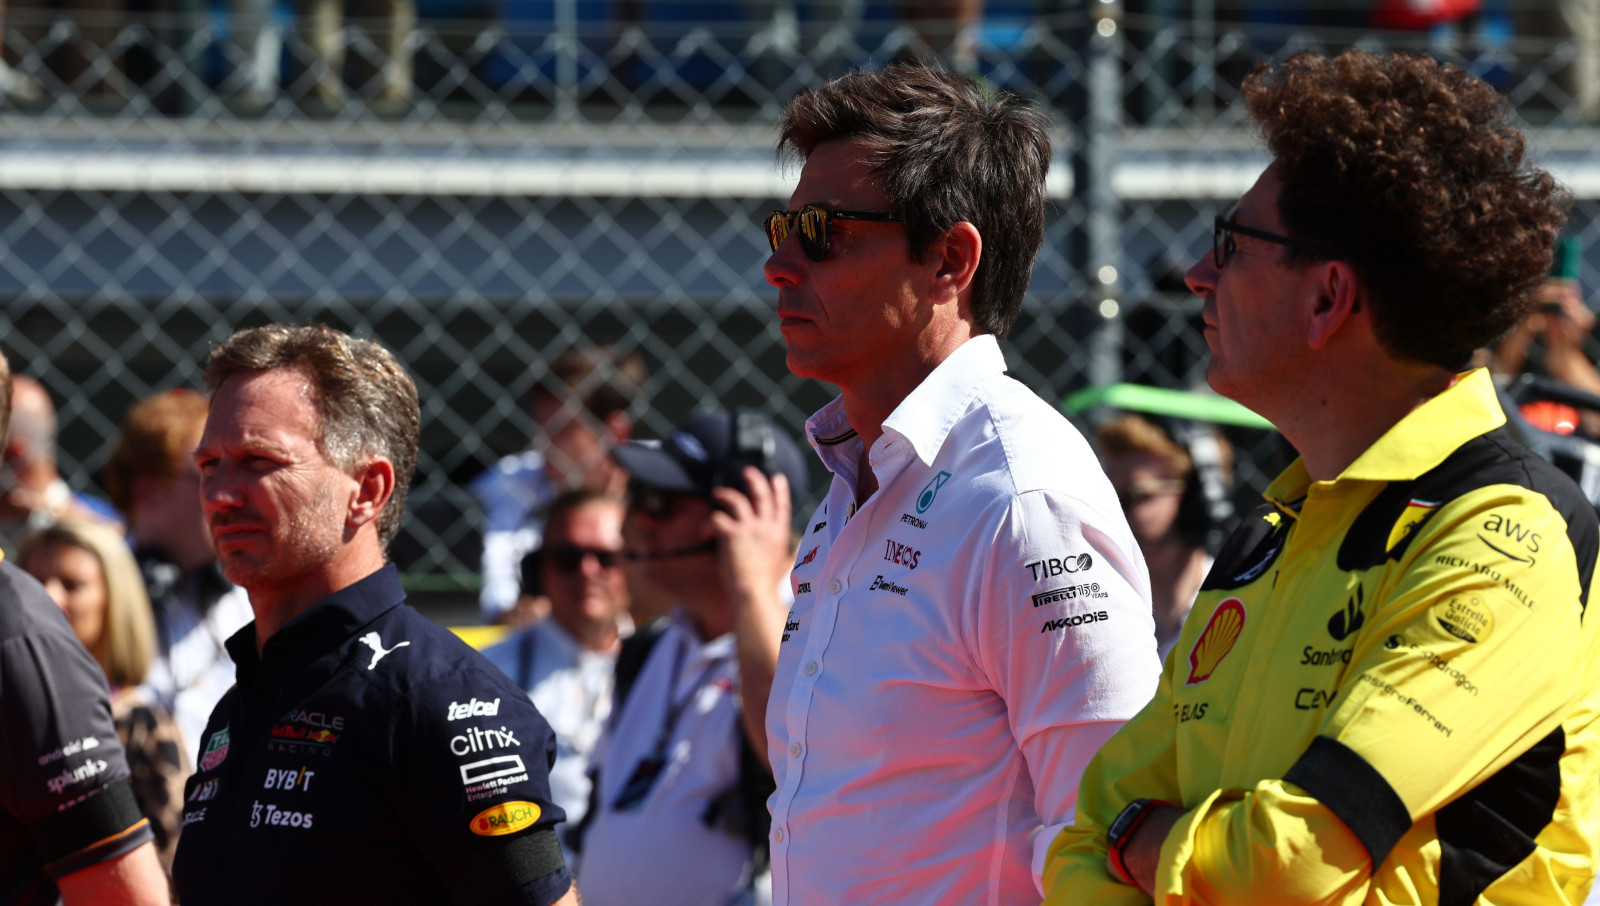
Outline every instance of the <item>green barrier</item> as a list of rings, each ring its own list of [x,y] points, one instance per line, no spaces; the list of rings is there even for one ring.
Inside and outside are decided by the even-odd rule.
[[[1213,394],[1131,384],[1111,385],[1085,388],[1069,395],[1062,401],[1061,408],[1068,415],[1077,416],[1100,406],[1128,411],[1264,430],[1274,430],[1273,426],[1264,418],[1235,401]]]

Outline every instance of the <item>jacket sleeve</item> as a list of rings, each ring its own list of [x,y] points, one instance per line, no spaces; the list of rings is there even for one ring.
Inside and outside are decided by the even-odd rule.
[[[1112,878],[1106,870],[1106,833],[1111,822],[1126,804],[1141,797],[1177,803],[1182,800],[1176,769],[1175,722],[1171,686],[1175,655],[1169,652],[1155,697],[1102,747],[1084,773],[1080,786],[1075,822],[1058,834],[1050,845],[1044,875],[1047,906],[1085,903],[1104,904],[1146,904],[1151,901],[1141,891]]]
[[[1399,564],[1368,588],[1357,587],[1346,619],[1361,619],[1350,661],[1331,692],[1333,703],[1318,735],[1282,778],[1212,793],[1187,813],[1165,840],[1156,887],[1157,902],[1261,904],[1361,902],[1374,872],[1417,821],[1434,814],[1523,755],[1543,748],[1583,697],[1585,671],[1574,668],[1594,653],[1593,632],[1582,624],[1583,588],[1592,581],[1593,551],[1580,555],[1564,521],[1544,496],[1518,487],[1492,486],[1468,493],[1442,508],[1421,530]],[[1558,766],[1553,777],[1546,771],[1523,793],[1538,799],[1546,782],[1560,795]]]

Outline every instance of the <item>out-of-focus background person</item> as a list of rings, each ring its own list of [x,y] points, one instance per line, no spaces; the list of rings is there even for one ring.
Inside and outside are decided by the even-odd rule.
[[[633,626],[627,612],[628,592],[622,569],[624,504],[620,499],[598,491],[576,490],[561,494],[547,510],[543,545],[532,556],[529,572],[540,579],[536,591],[550,600],[550,618],[521,629],[483,654],[527,693],[555,733],[558,749],[550,780],[553,799],[566,813],[569,828],[582,822],[589,800],[591,758],[611,709],[617,653]],[[574,852],[566,850],[568,862],[574,864]]]
[[[567,349],[554,357],[528,397],[535,433],[525,450],[503,458],[469,485],[484,514],[481,603],[485,619],[519,625],[543,619],[550,607],[544,596],[521,588],[522,560],[540,546],[545,510],[563,490],[581,489],[621,496],[627,475],[610,460],[609,450],[630,438],[634,426],[630,410],[642,391],[647,376],[641,357],[604,347],[586,346]]]
[[[621,655],[617,700],[597,757],[596,795],[582,839],[578,884],[589,906],[770,902],[766,799],[774,788],[764,749],[762,722],[787,604],[780,596],[792,553],[790,491],[803,500],[807,486],[805,462],[796,443],[762,412],[723,409],[691,417],[664,441],[620,445],[612,455],[630,473],[628,549],[654,581],[679,604],[666,621],[641,629]],[[778,537],[764,534],[754,513],[782,526]]]
[[[154,393],[128,409],[101,476],[109,497],[124,518],[155,621],[155,648],[145,685],[174,717],[183,736],[185,753],[196,753],[205,724],[217,702],[234,682],[234,665],[225,648],[226,639],[253,619],[246,593],[223,578],[204,520],[199,497],[199,474],[192,457],[207,419],[208,401],[204,395],[181,388]]]
[[[1194,446],[1186,447],[1155,422],[1129,412],[1098,426],[1094,435],[1106,473],[1116,491],[1149,570],[1158,649],[1163,660],[1176,641],[1195,596],[1213,561],[1212,541],[1226,515],[1212,515],[1218,505],[1231,512],[1231,447],[1219,433],[1191,425],[1185,435],[1194,439]]]
[[[57,459],[57,413],[49,392],[35,379],[18,374],[13,379],[13,402],[11,426],[0,462],[0,549],[12,554],[22,534],[48,525],[57,519],[70,517],[95,521],[116,522],[116,512],[103,499],[72,489],[61,476]]]
[[[67,618],[79,640],[103,668],[110,687],[112,720],[127,755],[132,793],[149,822],[163,867],[169,870],[181,827],[183,786],[191,770],[178,729],[171,715],[142,683],[145,679],[155,654],[155,627],[143,583],[128,546],[110,525],[65,518],[24,537],[19,554],[19,566],[40,581]]]

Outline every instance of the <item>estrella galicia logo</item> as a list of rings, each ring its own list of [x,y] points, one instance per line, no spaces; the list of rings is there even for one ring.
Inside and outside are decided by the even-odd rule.
[[[1327,624],[1329,632],[1333,639],[1341,641],[1360,629],[1364,622],[1364,615],[1361,608],[1364,598],[1362,587],[1358,585],[1355,593],[1347,602],[1344,608],[1334,614]]]
[[[939,490],[951,477],[951,473],[941,470],[921,491],[916,502],[916,510],[919,515],[926,513],[933,503]]]

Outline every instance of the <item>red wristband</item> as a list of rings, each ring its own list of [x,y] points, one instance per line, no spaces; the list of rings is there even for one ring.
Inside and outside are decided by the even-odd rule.
[[[1148,817],[1154,807],[1172,805],[1166,801],[1144,798],[1140,798],[1130,803],[1113,820],[1107,832],[1108,863],[1122,883],[1142,889],[1133,879],[1126,866],[1123,851],[1136,832]]]

